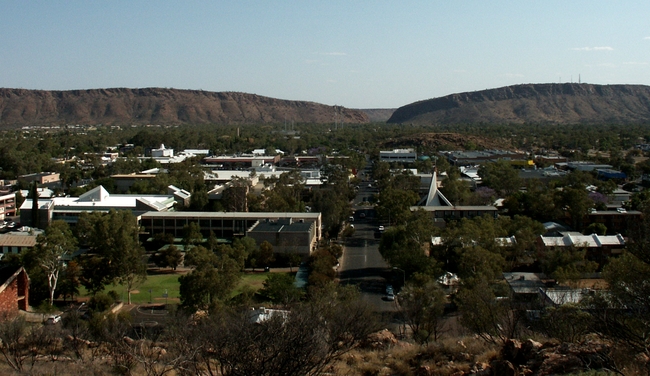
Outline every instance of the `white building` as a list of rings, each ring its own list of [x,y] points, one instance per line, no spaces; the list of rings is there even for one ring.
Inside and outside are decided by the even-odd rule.
[[[411,163],[416,162],[417,158],[417,153],[412,149],[396,149],[389,151],[380,151],[380,161],[385,162],[406,163]]]
[[[155,158],[164,157],[170,157],[170,158],[174,156],[174,149],[169,149],[165,148],[164,144],[161,144],[161,147],[158,149],[153,149],[151,152],[151,156]]]
[[[102,187],[98,186],[78,197],[55,197],[48,200],[38,200],[40,211],[40,223],[36,225],[31,225],[32,199],[26,199],[21,206],[21,223],[43,228],[53,220],[64,220],[69,223],[76,223],[80,214],[84,212],[92,212],[97,211],[108,212],[112,209],[119,210],[131,210],[135,216],[148,212],[173,211],[175,203],[184,200],[186,191],[170,188],[170,195],[142,195],[120,194],[111,194]]]

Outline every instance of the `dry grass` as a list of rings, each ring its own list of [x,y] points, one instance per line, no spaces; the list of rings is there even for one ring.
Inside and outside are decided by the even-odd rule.
[[[423,345],[401,342],[390,348],[383,350],[368,350],[358,349],[346,355],[334,366],[335,375],[364,376],[407,375],[425,374],[445,376],[469,371],[477,363],[488,363],[498,355],[499,349],[495,346],[490,345],[481,340],[471,337],[462,337],[464,338],[445,339],[433,344]]]

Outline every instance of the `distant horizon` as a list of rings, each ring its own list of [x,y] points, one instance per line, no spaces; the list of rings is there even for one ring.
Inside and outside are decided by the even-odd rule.
[[[493,90],[508,87],[524,85],[565,85],[569,84],[582,85],[609,86],[618,86],[622,85],[637,86],[650,86],[645,84],[620,84],[616,83],[606,84],[600,84],[585,82],[565,82],[559,83],[550,82],[546,83],[522,83],[490,88],[462,92],[450,93],[438,97],[424,98],[400,106],[392,107],[350,107],[343,105],[329,105],[311,100],[301,99],[288,99],[259,94],[233,90],[223,91],[218,91],[199,89],[183,89],[171,87],[112,87],[92,88],[56,90],[0,87],[0,89],[13,90],[47,91],[58,92],[80,91],[101,90],[124,89],[130,90],[153,89],[178,90],[187,91],[200,91],[214,93],[239,93],[260,96],[285,101],[309,102],[331,106],[341,106],[345,108],[356,110],[394,110],[413,103],[444,97],[457,94],[477,92]]]

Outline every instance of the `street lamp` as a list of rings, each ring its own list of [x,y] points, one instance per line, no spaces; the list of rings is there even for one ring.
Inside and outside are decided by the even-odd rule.
[[[405,272],[404,270],[397,267],[393,267],[392,269],[394,270],[398,270],[402,272],[403,278],[403,283],[402,287],[404,287],[405,283]]]

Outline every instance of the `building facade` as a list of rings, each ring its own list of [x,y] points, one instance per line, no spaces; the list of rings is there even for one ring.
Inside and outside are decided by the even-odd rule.
[[[320,213],[225,212],[149,212],[139,215],[138,219],[145,236],[150,237],[163,233],[172,235],[176,238],[182,237],[186,226],[193,222],[197,224],[204,238],[209,237],[211,232],[218,238],[230,241],[246,236],[254,238],[259,243],[265,240],[269,241],[274,247],[274,252],[290,252],[304,254],[309,254],[314,250],[321,238],[321,228],[322,222]]]
[[[0,270],[0,294],[0,313],[8,315],[17,314],[19,310],[27,311],[29,307],[28,305],[29,291],[29,278],[24,268],[22,267],[5,267]]]

